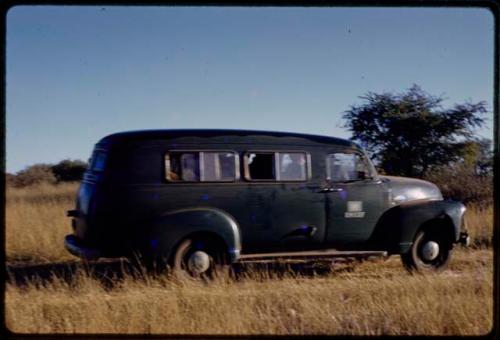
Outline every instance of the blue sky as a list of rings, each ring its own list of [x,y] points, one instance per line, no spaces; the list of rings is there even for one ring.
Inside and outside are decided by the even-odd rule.
[[[493,15],[486,9],[460,8],[271,8],[195,7],[118,7],[16,6],[7,15],[6,162],[7,172],[16,172],[33,163],[55,163],[66,158],[87,160],[95,142],[105,135],[124,130],[167,128],[227,128],[288,131],[327,135],[348,138],[351,134],[342,127],[342,112],[361,102],[358,97],[367,92],[403,91],[415,83],[431,94],[446,96],[445,104],[486,100],[489,110],[487,127],[479,131],[481,136],[493,138]]]

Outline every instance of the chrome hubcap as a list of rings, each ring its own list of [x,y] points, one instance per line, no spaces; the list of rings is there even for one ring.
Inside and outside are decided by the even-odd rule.
[[[200,274],[208,270],[210,266],[210,258],[208,254],[202,251],[195,251],[189,258],[187,263],[189,271],[196,274]]]
[[[428,241],[423,245],[422,250],[422,256],[424,260],[429,261],[436,259],[439,253],[439,246],[437,242],[432,241]]]

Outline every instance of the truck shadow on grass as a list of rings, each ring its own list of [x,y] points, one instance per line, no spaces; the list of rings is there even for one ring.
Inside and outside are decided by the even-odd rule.
[[[119,259],[110,261],[95,261],[89,262],[77,261],[37,264],[6,264],[6,282],[18,286],[24,286],[30,284],[44,284],[59,279],[70,283],[75,281],[77,276],[82,274],[100,280],[107,286],[112,286],[112,279],[115,280],[123,279],[127,273],[132,267],[126,260]]]
[[[149,271],[130,262],[126,259],[112,259],[114,260],[84,261],[72,261],[42,264],[26,264],[18,263],[6,265],[6,282],[18,286],[25,286],[31,284],[46,284],[56,280],[62,280],[68,283],[75,282],[79,276],[83,275],[99,281],[107,288],[112,288],[121,282],[124,278],[143,279],[152,278],[169,274],[169,270],[161,270]],[[322,263],[259,263],[243,264],[239,263],[232,266],[231,277],[235,281],[247,278],[270,279],[286,277],[325,277],[354,271],[357,261],[342,261],[333,265]]]

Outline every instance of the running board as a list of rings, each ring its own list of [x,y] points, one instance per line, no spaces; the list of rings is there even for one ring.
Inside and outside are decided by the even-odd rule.
[[[353,257],[356,258],[366,258],[372,256],[387,256],[387,251],[341,251],[333,249],[327,249],[323,250],[306,251],[292,252],[263,253],[259,254],[241,254],[237,262],[257,262],[281,259],[286,260],[311,260],[317,258]]]

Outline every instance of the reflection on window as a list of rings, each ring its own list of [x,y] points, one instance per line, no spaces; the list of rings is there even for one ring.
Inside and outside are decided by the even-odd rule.
[[[249,153],[247,157],[248,157],[248,167],[250,179],[265,180],[271,180],[275,179],[274,153]]]
[[[330,180],[337,182],[341,182],[357,180],[364,179],[368,174],[368,169],[365,161],[358,154],[352,153],[337,153],[333,154],[330,154],[328,158],[329,174]]]
[[[306,157],[304,153],[283,153],[279,152],[279,165],[280,173],[279,180],[306,180]]]

